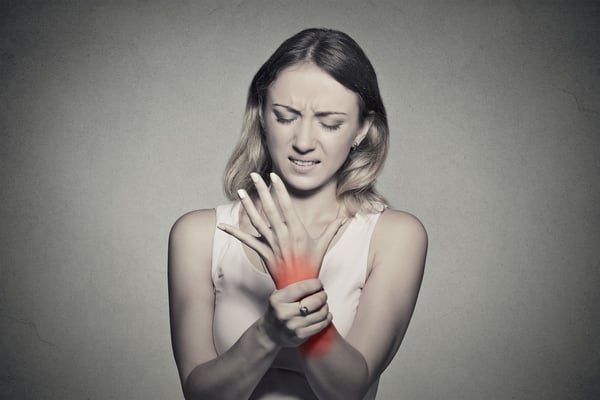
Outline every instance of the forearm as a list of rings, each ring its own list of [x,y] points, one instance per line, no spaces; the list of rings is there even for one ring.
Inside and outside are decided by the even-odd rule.
[[[192,370],[186,379],[183,386],[184,394],[186,399],[202,399],[237,400],[249,398],[257,384],[269,368],[280,349],[269,337],[265,331],[262,317],[250,327],[230,349],[215,359],[199,365]]]
[[[333,329],[331,341],[325,349],[320,349],[316,354],[312,354],[304,349],[303,364],[306,377],[313,391],[319,399],[362,399],[369,388],[369,376],[367,363],[361,353],[353,347],[340,335],[332,324],[329,329]]]

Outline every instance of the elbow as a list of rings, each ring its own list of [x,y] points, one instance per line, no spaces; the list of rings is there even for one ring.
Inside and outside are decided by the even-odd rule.
[[[183,384],[183,394],[185,400],[238,400],[246,397],[249,395],[241,393],[235,385],[208,385],[189,379]]]
[[[343,395],[339,398],[345,400],[349,399],[356,400],[363,400],[369,391],[374,380],[369,370],[368,365],[365,359],[361,356],[361,362],[356,367],[356,372],[352,378],[347,386],[349,390]]]
[[[183,388],[183,394],[185,400],[200,400],[223,399],[222,395],[215,395],[214,391],[209,390],[198,385],[192,385],[186,383]]]
[[[369,391],[371,386],[372,381],[371,376],[366,360],[363,359],[362,372],[358,381],[358,390],[357,394],[355,398],[358,400],[362,400],[366,395]]]
[[[201,393],[199,393],[198,388],[193,386],[190,381],[189,376],[182,383],[182,389],[184,397],[185,400],[195,400],[201,398]]]
[[[371,386],[372,380],[368,365],[365,359],[361,356],[358,363],[356,363],[354,368],[355,372],[347,381],[345,393],[340,393],[339,400],[363,400],[366,395],[369,391]]]
[[[205,385],[201,385],[202,381],[198,379],[196,368],[190,372],[187,377],[182,383],[182,387],[184,398],[186,400],[214,399],[216,398],[208,389]]]
[[[201,390],[200,388],[196,387],[190,387],[186,386],[183,389],[184,400],[201,400],[222,399],[222,396],[217,396],[205,390]]]
[[[366,395],[369,391],[371,386],[371,381],[368,366],[365,360],[361,357],[362,361],[355,366],[353,374],[348,377],[344,386],[344,390],[337,390],[336,397],[334,398],[341,400],[363,400]],[[331,397],[326,397],[327,400],[333,399]]]

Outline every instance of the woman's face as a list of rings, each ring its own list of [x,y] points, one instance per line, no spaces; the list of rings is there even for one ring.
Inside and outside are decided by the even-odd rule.
[[[292,192],[313,192],[327,187],[336,189],[336,174],[345,161],[354,142],[359,143],[364,137],[370,125],[368,120],[360,122],[358,96],[338,82],[320,68],[311,63],[290,66],[282,71],[268,89],[266,101],[261,114],[261,121],[266,133],[266,141],[275,172],[280,175]]]

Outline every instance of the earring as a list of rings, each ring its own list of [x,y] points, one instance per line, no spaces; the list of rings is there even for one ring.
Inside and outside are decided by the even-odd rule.
[[[357,150],[359,144],[357,143],[353,143],[351,147],[351,151],[356,151],[356,148]]]

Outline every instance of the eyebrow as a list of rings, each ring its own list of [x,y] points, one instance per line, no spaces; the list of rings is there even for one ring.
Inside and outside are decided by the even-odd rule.
[[[315,113],[316,118],[317,117],[324,117],[332,115],[347,115],[347,114],[343,112],[331,111],[320,111]],[[274,108],[275,106],[284,108],[288,111],[293,113],[297,115],[302,115],[302,114],[299,110],[293,109],[295,108],[286,105],[275,103],[273,104]]]

